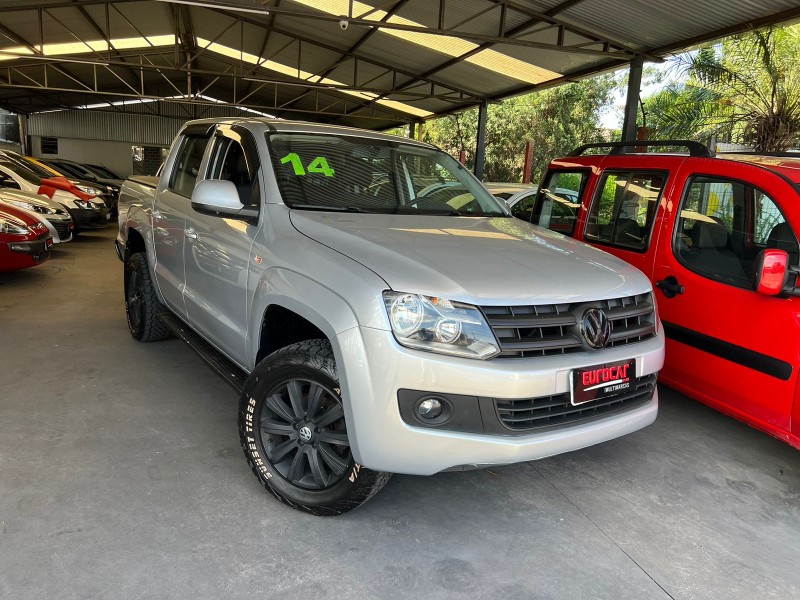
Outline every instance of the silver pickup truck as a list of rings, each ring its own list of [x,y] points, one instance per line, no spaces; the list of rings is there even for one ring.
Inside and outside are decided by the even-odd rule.
[[[318,515],[340,514],[366,502],[396,473],[427,475],[443,471],[527,461],[581,448],[633,432],[653,422],[657,413],[656,375],[664,361],[664,339],[649,281],[636,269],[601,251],[516,219],[455,159],[427,144],[374,132],[298,122],[258,119],[190,121],[174,141],[160,178],[129,178],[120,192],[117,252],[124,265],[125,302],[130,333],[139,341],[163,340],[173,332],[185,340],[241,393],[239,424],[242,448],[257,478],[272,494],[290,506]]]

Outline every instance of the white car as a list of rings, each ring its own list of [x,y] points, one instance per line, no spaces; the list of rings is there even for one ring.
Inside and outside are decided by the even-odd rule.
[[[0,202],[15,206],[32,213],[49,228],[54,244],[62,243],[71,241],[73,237],[74,223],[69,213],[63,205],[44,196],[18,190],[0,189]]]
[[[56,201],[63,205],[70,214],[75,224],[75,234],[80,230],[91,229],[99,229],[107,226],[109,215],[108,210],[103,201],[98,198],[83,199],[68,191],[60,189],[53,190],[51,199]],[[0,189],[9,190],[19,190],[38,195],[44,175],[37,173],[27,165],[3,153],[0,157]]]

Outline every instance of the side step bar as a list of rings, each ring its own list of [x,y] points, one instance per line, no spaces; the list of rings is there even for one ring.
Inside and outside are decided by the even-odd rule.
[[[185,342],[193,350],[219,375],[241,395],[248,374],[237,365],[231,361],[187,326],[177,317],[170,313],[160,315],[161,319],[174,334]]]

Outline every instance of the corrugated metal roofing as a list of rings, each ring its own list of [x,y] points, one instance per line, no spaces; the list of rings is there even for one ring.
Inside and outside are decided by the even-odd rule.
[[[217,101],[275,115],[379,129],[473,106],[477,103],[552,85],[624,65],[638,52],[653,60],[697,43],[769,23],[800,19],[800,0],[669,0],[349,0],[193,0],[189,3],[135,0],[108,2],[100,0],[19,0],[0,3],[0,107],[23,113],[128,100],[186,96],[202,105],[197,109],[206,116],[224,110]],[[185,118],[196,110],[169,102],[152,105],[125,104],[107,110]]]

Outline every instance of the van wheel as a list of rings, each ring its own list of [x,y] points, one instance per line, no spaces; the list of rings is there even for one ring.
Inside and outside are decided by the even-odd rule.
[[[133,253],[124,265],[124,286],[126,315],[130,333],[136,339],[143,342],[159,341],[169,338],[170,331],[166,325],[159,317],[167,311],[156,295],[150,275],[145,252]]]
[[[249,464],[260,482],[279,500],[293,508],[319,516],[339,515],[360,506],[374,496],[388,481],[392,474],[372,471],[354,462],[350,446],[334,357],[330,344],[327,340],[316,339],[291,345],[272,354],[259,363],[246,382],[240,404],[239,423],[241,443]]]

